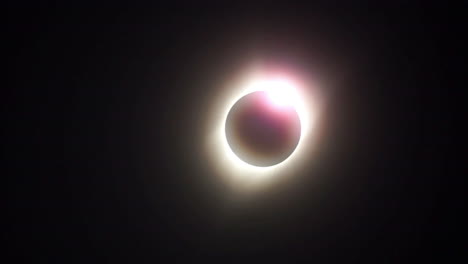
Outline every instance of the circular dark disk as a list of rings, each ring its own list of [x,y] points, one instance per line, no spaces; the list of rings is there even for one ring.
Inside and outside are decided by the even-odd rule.
[[[254,166],[267,167],[280,163],[290,156],[296,148],[300,138],[301,130],[300,120],[297,112],[293,106],[276,104],[270,100],[267,93],[263,91],[258,91],[246,95],[238,100],[229,111],[226,121],[225,131],[228,144],[234,153],[242,160]]]

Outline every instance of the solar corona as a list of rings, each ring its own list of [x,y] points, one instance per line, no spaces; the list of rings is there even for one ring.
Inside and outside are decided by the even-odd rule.
[[[268,183],[297,168],[304,159],[301,155],[307,150],[310,143],[310,133],[315,117],[315,113],[311,96],[311,86],[284,75],[264,75],[258,74],[231,85],[223,94],[218,97],[218,107],[214,109],[213,119],[210,125],[210,131],[207,148],[215,166],[221,176],[237,186],[250,187]]]

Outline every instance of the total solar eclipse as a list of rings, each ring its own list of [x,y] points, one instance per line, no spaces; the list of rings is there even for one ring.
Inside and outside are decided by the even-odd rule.
[[[207,125],[207,132],[206,151],[219,175],[238,191],[254,190],[258,187],[269,185],[292,176],[306,164],[315,141],[315,134],[311,133],[315,126],[319,108],[317,97],[317,85],[313,80],[300,78],[293,74],[285,74],[281,72],[271,72],[261,67],[253,67],[248,69],[246,73],[240,75],[239,79],[224,84],[224,88],[216,95]]]
[[[258,91],[250,93],[242,97],[233,105],[228,114],[225,127],[226,139],[231,149],[238,158],[249,164],[260,167],[268,167],[280,163],[289,157],[297,147],[301,134],[301,125],[298,113],[290,101],[288,101],[287,94],[279,90],[271,90],[269,91]]]

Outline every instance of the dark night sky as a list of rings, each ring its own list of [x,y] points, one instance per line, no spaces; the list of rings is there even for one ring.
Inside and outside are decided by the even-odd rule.
[[[289,259],[309,259],[321,263],[363,263],[400,263],[404,261],[456,256],[466,252],[466,243],[459,241],[463,192],[458,191],[451,160],[453,140],[455,82],[447,76],[458,66],[452,61],[458,36],[456,6],[391,3],[387,5],[345,5],[273,6],[269,4],[217,5],[199,4],[168,6],[155,4],[138,6],[117,5],[35,6],[8,9],[8,82],[12,88],[3,97],[2,109],[6,112],[4,146],[7,168],[14,175],[8,182],[5,236],[9,252],[18,262],[101,263],[135,263],[159,260],[164,257],[193,259],[197,256],[283,256]],[[211,104],[222,84],[255,59],[286,65],[311,73],[334,84],[327,92],[317,152],[292,180],[255,193],[244,202],[233,202],[236,193],[218,179],[205,152],[203,142]]]

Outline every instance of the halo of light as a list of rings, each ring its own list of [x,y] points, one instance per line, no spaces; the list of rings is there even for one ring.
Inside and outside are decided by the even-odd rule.
[[[317,115],[317,108],[314,101],[311,96],[311,91],[315,90],[311,86],[287,76],[268,76],[260,74],[252,74],[242,81],[230,84],[233,85],[227,89],[225,94],[219,96],[217,101],[218,105],[213,110],[214,115],[211,121],[211,133],[208,134],[208,140],[207,149],[215,166],[222,177],[230,182],[233,186],[244,190],[270,183],[278,179],[287,172],[289,173],[297,169],[300,162],[304,162],[305,157],[301,157],[309,147],[311,139],[311,131],[315,123]],[[228,113],[234,104],[241,98],[246,95],[258,91],[266,91],[269,95],[273,103],[279,106],[287,104],[292,104],[295,108],[298,114],[301,125],[301,134],[297,147],[290,156],[281,162],[272,166],[266,167],[259,167],[245,162],[238,157],[232,150],[227,141],[225,133],[225,125]]]

